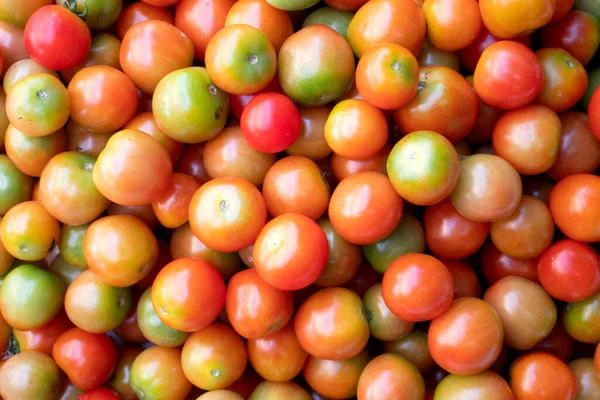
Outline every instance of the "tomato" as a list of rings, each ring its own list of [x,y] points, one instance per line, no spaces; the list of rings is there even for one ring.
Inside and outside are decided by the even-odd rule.
[[[68,87],[68,91],[71,108],[71,117],[73,121],[83,128],[99,132],[108,132],[117,130],[124,126],[134,115],[138,104],[138,96],[134,85],[131,79],[118,69],[103,65],[84,67],[71,80]]]
[[[523,194],[532,196],[540,200],[547,205],[549,204],[549,199],[550,193],[556,182],[554,182],[544,175],[537,175],[533,176],[522,176]],[[561,141],[563,135],[561,133]],[[560,151],[559,156],[560,158]]]
[[[322,287],[341,286],[346,284],[352,280],[356,275],[360,267],[362,258],[360,247],[347,241],[336,232],[328,218],[322,218],[317,222],[326,235],[329,247],[329,254],[327,264],[318,279],[314,282],[317,286]]]
[[[145,338],[158,346],[167,347],[177,347],[183,344],[190,334],[185,332],[179,331],[166,326],[161,320],[153,308],[151,297],[151,287],[144,291],[139,300],[137,305],[136,312],[139,328]]]
[[[588,107],[589,126],[592,132],[599,141],[600,139],[600,117],[598,117],[600,114],[598,111],[600,110],[600,89],[596,89],[590,100]]]
[[[549,207],[553,218],[558,228],[571,239],[587,242],[596,242],[600,240],[600,209],[594,206],[600,199],[600,177],[589,174],[574,174],[566,177],[560,180],[551,191]]]
[[[126,7],[120,13],[116,22],[116,33],[119,39],[123,40],[124,37],[128,30],[134,25],[149,20],[161,20],[172,25],[174,24],[174,17],[169,9],[152,5],[142,1],[137,1]]]
[[[51,400],[57,397],[60,384],[60,372],[55,362],[47,355],[34,351],[29,351],[15,355],[6,361],[0,371],[0,394],[4,400],[38,399]]]
[[[304,20],[302,27],[305,27],[311,25],[324,25],[328,26],[346,38],[347,34],[347,30],[354,13],[348,11],[344,11],[338,8],[326,7],[322,7],[311,12]]]
[[[425,398],[425,384],[423,378],[415,366],[402,357],[398,355],[390,353],[384,353],[371,360],[364,369],[360,377],[358,384],[358,398],[365,400],[377,400],[383,398],[400,398],[408,400],[417,400]]]
[[[13,64],[18,61],[30,57],[24,43],[24,30],[21,28],[3,21],[0,21],[0,32],[2,33],[0,41],[0,49],[3,55],[3,63],[1,72],[3,73]],[[11,2],[11,8],[13,6]]]
[[[402,215],[403,205],[402,199],[394,189],[389,179],[383,174],[376,172],[362,172],[345,178],[333,192],[329,205],[329,218],[335,230],[345,239],[352,243],[364,245],[375,243],[391,233],[399,222]]]
[[[303,375],[309,386],[321,395],[333,399],[345,399],[356,395],[358,383],[361,374],[369,360],[367,352],[363,351],[356,356],[345,360],[327,360],[313,357],[309,357],[303,369]]]
[[[4,215],[13,207],[23,202],[31,199],[33,187],[33,179],[22,172],[18,168],[7,155],[0,155],[0,191],[1,195],[0,206],[0,214]],[[9,131],[14,130],[9,128]]]
[[[13,25],[23,28],[31,15],[38,9],[44,6],[52,3],[52,0],[38,0],[15,4],[13,4],[7,0],[0,2],[0,20],[4,21]]]
[[[167,151],[171,157],[171,158],[174,163],[178,161],[184,150],[184,145],[181,143],[176,141],[168,136],[159,128],[153,115],[151,112],[142,112],[133,117],[125,126],[124,129],[134,129],[146,133],[156,139]]]
[[[105,148],[108,141],[115,132],[98,133],[78,126],[73,120],[69,120],[65,130],[67,138],[67,151],[79,151],[90,155],[97,158],[103,149]]]
[[[542,352],[532,352],[518,358],[513,364],[510,371],[511,387],[516,397],[525,400],[530,400],[542,398],[542,397],[572,400],[576,398],[577,390],[577,382],[573,374],[566,364],[557,357],[548,353]]]
[[[123,206],[116,203],[112,203],[108,208],[106,212],[107,216],[116,215],[130,215],[138,218],[142,220],[149,228],[153,230],[159,227],[159,222],[150,204],[148,204],[141,206]]]
[[[104,30],[112,26],[117,19],[122,9],[122,0],[69,0],[68,2],[69,8],[84,20],[89,29],[94,30]],[[55,4],[64,6],[62,0],[55,0]],[[81,17],[84,13],[86,17]]]
[[[492,305],[500,317],[504,328],[504,341],[507,346],[519,350],[526,350],[531,348],[550,333],[557,319],[557,313],[555,305],[550,297],[541,286],[524,278],[516,276],[510,276],[502,279],[493,284],[485,293],[483,299]],[[519,304],[519,307],[513,307],[512,304]]]
[[[172,161],[166,150],[153,138],[143,132],[132,129],[127,129],[116,133],[108,141],[106,147],[100,154],[93,169],[93,181],[100,192],[111,201],[127,206],[139,206],[148,204],[158,199],[168,185],[172,170]]]
[[[478,96],[486,103],[492,107],[504,110],[517,109],[533,101],[541,92],[543,85],[543,70],[538,59],[533,51],[523,44],[512,41],[501,41],[492,44],[483,51],[474,73],[474,86]]]
[[[431,356],[428,346],[428,339],[426,334],[422,331],[415,328],[409,333],[401,338],[394,341],[384,342],[383,350],[387,353],[394,353],[403,357],[413,365],[423,374],[425,374],[432,370],[436,364]]]
[[[124,322],[132,305],[132,293],[130,288],[118,288],[105,283],[91,270],[85,270],[76,277],[68,287],[65,297],[65,309],[70,320],[78,327],[92,333],[104,333],[116,328]]]
[[[264,379],[274,382],[285,382],[290,380],[297,376],[303,368],[307,359],[307,353],[299,344],[294,331],[292,322],[276,332],[267,335],[257,339],[248,339],[247,344],[248,358],[251,365],[260,375]]]
[[[481,0],[479,6],[483,22],[493,35],[499,38],[505,39],[509,39],[529,34],[534,30],[546,25],[552,18],[555,10],[556,0],[536,0],[525,4],[515,0],[503,0],[499,1],[491,0]]]
[[[595,371],[592,358],[580,358],[568,364],[569,368],[575,377],[577,384],[577,396],[584,398],[593,398],[600,395],[600,379]]]
[[[121,399],[119,395],[116,391],[106,388],[97,388],[88,391],[78,396],[76,400],[119,400]]]
[[[103,334],[96,334],[87,332],[78,328],[72,328],[61,335],[56,342],[53,349],[53,357],[57,364],[67,375],[70,381],[81,390],[89,390],[100,386],[108,380],[113,370],[116,363],[116,351],[115,346],[109,337]]]
[[[44,259],[54,248],[58,241],[60,233],[60,227],[58,221],[51,215],[47,211],[39,201],[25,201],[14,206],[7,212],[0,223],[0,235],[3,244],[7,251],[16,258],[26,261],[36,261]]]
[[[60,129],[66,122],[69,116],[70,104],[66,87],[54,76],[49,74],[33,74],[21,79],[13,85],[6,98],[6,113],[9,121],[14,127],[25,134],[33,136],[43,136],[51,134]]]
[[[240,123],[243,136],[251,147],[260,152],[269,153],[276,153],[284,150],[291,146],[299,136],[301,131],[302,123],[299,111],[292,101],[284,95],[279,93],[261,93],[254,97],[243,110]]]
[[[12,334],[17,342],[19,348],[19,352],[23,352],[36,351],[51,356],[53,347],[57,339],[67,330],[73,327],[73,323],[69,319],[66,313],[61,310],[57,315],[44,325],[36,329],[30,330],[23,330],[13,329]]]
[[[200,184],[194,177],[179,173],[173,173],[168,185],[160,197],[152,203],[153,210],[162,225],[168,228],[176,228],[184,224],[188,221],[188,209],[193,195],[200,186]]]
[[[420,7],[411,0],[392,1],[388,0],[377,0],[368,2],[357,11],[348,28],[347,38],[355,55],[359,58],[370,48],[380,43],[394,43],[402,46],[409,50],[413,55],[417,55],[426,35],[426,22],[424,14]]]
[[[369,327],[364,308],[359,296],[348,289],[342,288],[326,288],[318,291],[302,303],[296,313],[294,321],[294,329],[300,344],[311,356],[331,360],[343,360],[358,355],[365,347],[369,338]],[[321,324],[324,320],[328,321],[327,325]]]
[[[594,367],[597,373],[599,369],[600,371],[600,349],[599,351],[600,346],[597,346],[595,351],[594,354],[593,359]]]
[[[312,25],[304,28],[290,36],[281,47],[278,57],[278,76],[284,93],[298,105],[308,107],[324,105],[343,96],[349,90],[354,78],[355,61],[349,44],[342,36],[332,29],[323,25]],[[317,64],[320,68],[314,68]]]
[[[574,339],[579,342],[586,343],[595,344],[600,341],[600,330],[596,322],[599,318],[600,304],[600,291],[580,301],[567,304],[564,308],[561,318],[564,327],[567,333]]]
[[[477,37],[482,25],[482,21],[478,2],[475,0],[462,0],[458,1],[442,0],[426,0],[423,4],[422,8],[424,13],[427,25],[427,35],[429,39],[436,48],[445,51],[455,51],[464,48],[473,42]]]
[[[145,350],[136,358],[131,367],[130,374],[130,383],[132,388],[139,398],[147,398],[151,399],[166,398],[177,400],[185,400],[192,387],[192,385],[183,373],[181,358],[182,353],[181,349],[160,347],[156,346]]]
[[[140,329],[137,319],[137,305],[140,297],[135,291],[132,295],[131,305],[125,318],[121,324],[113,330],[117,335],[125,341],[131,343],[142,343],[147,341]]]
[[[406,335],[412,330],[414,323],[399,318],[391,312],[385,303],[382,294],[382,285],[379,283],[374,285],[364,294],[362,299],[367,318],[369,325],[371,336],[379,340],[386,341],[391,341],[396,340]]]
[[[443,260],[444,263],[452,275],[454,284],[454,299],[465,297],[481,297],[481,286],[476,272],[467,262],[461,261]]]
[[[203,161],[203,156],[205,143],[200,143],[198,144],[193,144],[185,146],[183,152],[175,165],[175,172],[178,172],[193,176],[202,184],[207,182],[211,179],[206,170]]]
[[[111,377],[107,384],[107,386],[116,391],[121,396],[122,400],[136,400],[137,396],[130,385],[131,373],[131,367],[134,361],[143,349],[135,345],[122,345],[117,351],[117,361]]]
[[[25,47],[32,58],[41,65],[52,70],[60,70],[75,66],[83,61],[91,46],[91,34],[85,22],[67,8],[56,5],[47,5],[36,10],[30,17],[25,25],[24,38]],[[66,36],[69,40],[65,41]]]
[[[593,94],[597,88],[600,84],[600,67],[596,67],[588,71],[588,85],[580,103],[583,109],[587,111],[589,106],[589,103]]]
[[[224,252],[238,251],[246,247],[255,241],[266,221],[267,212],[265,202],[261,194],[256,187],[243,178],[230,177],[228,178],[217,178],[201,186],[194,195],[191,201],[189,209],[189,218],[191,229],[201,242],[213,250]]]
[[[29,264],[25,264],[17,267],[6,276],[2,285],[3,289],[0,293],[0,310],[4,319],[15,329],[27,331],[40,328],[52,320],[59,312],[63,305],[64,285],[58,276],[50,272]]]
[[[184,374],[190,382],[201,389],[208,390],[223,389],[229,386],[239,379],[243,374],[247,364],[247,353],[245,345],[241,337],[229,326],[219,323],[214,323],[206,328],[199,330],[191,335],[184,345],[181,360]]]
[[[298,400],[309,400],[314,399],[308,392],[296,383],[292,381],[284,382],[276,382],[264,381],[253,391],[248,400],[275,400],[279,399]]]
[[[488,242],[483,248],[480,254],[480,263],[483,274],[488,283],[492,284],[507,276],[518,276],[534,282],[538,282],[537,269],[538,258],[527,260],[522,260],[511,257],[499,251],[492,242]]]
[[[454,375],[450,375],[444,378],[437,386],[432,400],[453,399],[457,399],[463,396],[471,396],[475,399],[504,400],[510,400],[514,399],[514,395],[508,383],[499,375],[492,371],[484,371],[484,372],[468,376]]]
[[[63,257],[59,253],[52,261],[48,267],[48,270],[52,272],[58,276],[62,281],[65,287],[69,288],[68,287],[77,276],[84,271],[80,268],[75,266],[65,261]],[[45,267],[45,265],[41,265],[41,267]]]
[[[560,322],[557,322],[548,336],[536,344],[533,349],[547,352],[555,355],[565,362],[568,362],[571,358],[574,352],[574,340],[565,330]]]
[[[401,131],[406,134],[416,131],[427,130],[436,132],[444,136],[452,142],[457,142],[466,137],[476,123],[479,110],[479,102],[476,95],[471,86],[458,72],[446,67],[421,67],[419,78],[419,88],[417,93],[407,105],[393,112],[394,119]]]
[[[561,48],[567,51],[582,64],[586,65],[592,60],[600,45],[600,23],[597,17],[585,11],[573,10],[567,13],[565,17],[558,21],[548,25],[542,29],[542,43],[543,47]]]
[[[224,281],[215,268],[204,260],[192,258],[181,258],[166,265],[158,274],[152,286],[152,302],[155,311],[163,322],[171,328],[187,332],[193,332],[208,326],[216,319],[225,304],[226,291]],[[203,309],[202,314],[195,311],[199,309]]]
[[[414,55],[406,48],[394,43],[382,43],[373,46],[364,52],[358,63],[356,71],[356,86],[361,96],[369,103],[377,107],[388,110],[400,108],[409,103],[416,93],[419,80],[419,65]]]
[[[240,378],[226,389],[225,391],[233,392],[243,398],[249,397],[252,392],[263,380],[258,373],[255,372],[252,368],[248,368]],[[240,400],[236,398],[231,400]]]
[[[161,79],[154,92],[152,99],[152,107],[157,124],[169,137],[183,143],[197,143],[206,141],[217,135],[225,125],[229,111],[229,96],[215,85],[209,76],[206,69],[201,67],[188,67],[172,72]],[[185,0],[179,3],[184,4]]]
[[[118,38],[108,33],[103,32],[93,35],[90,49],[86,57],[82,63],[70,68],[61,70],[60,74],[65,82],[69,83],[77,72],[86,67],[97,65],[106,65],[120,70],[119,54],[121,43]]]
[[[270,285],[281,290],[298,290],[306,287],[315,282],[324,269],[328,261],[329,248],[327,238],[324,232],[318,224],[306,216],[296,213],[285,213],[268,222],[261,231],[255,243],[253,250],[254,265],[260,277]]]
[[[431,66],[443,66],[458,71],[460,70],[460,63],[457,55],[455,52],[443,51],[434,46],[429,38],[426,38],[417,56],[418,65],[422,67]]]
[[[482,154],[476,154],[461,160],[461,169],[458,181],[453,191],[449,197],[453,205],[464,217],[477,222],[491,222],[503,220],[511,215],[517,208],[521,199],[522,183],[517,171],[506,161],[502,158],[494,155]]]
[[[3,81],[4,92],[8,93],[10,89],[16,82],[25,77],[34,74],[43,73],[52,75],[58,78],[58,74],[54,71],[42,66],[29,57],[15,62],[9,67],[4,74]]]
[[[214,391],[207,392],[197,398],[200,400],[241,400],[245,399],[235,392],[227,390],[212,390]]]

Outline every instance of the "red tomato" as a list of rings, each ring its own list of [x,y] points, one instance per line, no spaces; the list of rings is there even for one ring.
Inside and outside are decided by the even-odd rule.
[[[242,111],[240,126],[244,137],[253,148],[259,151],[267,153],[276,153],[284,150],[291,146],[299,136],[302,126],[302,122],[299,110],[291,100],[285,95],[278,93],[262,93],[255,96]]]
[[[166,8],[157,7],[141,1],[137,1],[122,10],[116,22],[116,32],[118,37],[122,40],[129,29],[136,24],[148,20],[161,20],[170,24],[174,24],[174,19],[170,11]]]
[[[597,17],[587,12],[578,10],[572,10],[567,13],[565,17],[558,21],[548,25],[542,29],[542,46],[548,48],[562,48],[568,51],[572,56],[576,58],[584,65],[588,64],[592,59],[596,53],[600,45],[600,24]]]
[[[117,392],[111,389],[105,388],[96,388],[98,389],[93,389],[77,397],[77,400],[121,400],[121,398]]]
[[[588,111],[589,125],[592,131],[596,138],[600,141],[600,85],[595,91],[592,96],[589,103],[588,107]]]
[[[91,46],[91,34],[85,22],[67,8],[56,5],[49,5],[38,9],[29,18],[25,27],[24,36],[25,46],[31,57],[41,65],[53,70],[60,70],[76,66],[84,60]]]
[[[518,358],[513,364],[510,370],[511,387],[516,397],[521,400],[538,400],[545,397],[550,399],[573,400],[576,398],[577,390],[577,382],[573,374],[566,364],[557,357],[545,352],[532,352]]]
[[[359,399],[364,400],[396,399],[409,400],[420,400],[425,398],[425,384],[422,376],[415,366],[399,355],[391,353],[387,353],[379,356],[371,360],[364,369],[360,377],[357,390]]]

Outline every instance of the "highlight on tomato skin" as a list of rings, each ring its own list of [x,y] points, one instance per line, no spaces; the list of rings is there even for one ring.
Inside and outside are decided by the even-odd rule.
[[[5,400],[343,400],[579,400],[600,398],[600,0],[0,0],[0,397]]]

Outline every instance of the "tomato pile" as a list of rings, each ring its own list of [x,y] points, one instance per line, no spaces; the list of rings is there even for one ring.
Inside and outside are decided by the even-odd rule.
[[[0,400],[328,400],[600,400],[600,0],[0,0],[0,317]]]

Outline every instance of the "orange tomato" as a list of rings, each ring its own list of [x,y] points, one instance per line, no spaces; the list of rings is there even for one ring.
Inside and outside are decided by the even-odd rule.
[[[122,40],[129,29],[136,24],[148,20],[161,20],[170,24],[174,24],[174,19],[169,9],[151,5],[142,1],[137,1],[122,10],[116,22],[116,33],[119,39]]]
[[[171,138],[162,131],[156,122],[156,121],[152,112],[142,112],[133,117],[125,126],[123,129],[134,129],[146,133],[156,139],[168,152],[174,164],[180,157],[184,149],[183,143],[181,143]]]
[[[173,173],[169,182],[166,188],[157,200],[152,203],[152,207],[158,219],[162,225],[168,228],[176,228],[182,225],[188,221],[189,205],[194,194],[201,185],[194,177],[179,173]]]
[[[547,24],[552,18],[555,11],[556,4],[556,0],[534,0],[525,2],[518,0],[479,0],[479,6],[483,22],[489,31],[495,36],[502,39],[509,39],[529,34],[534,30]]]
[[[425,0],[422,7],[427,24],[427,36],[435,47],[444,51],[455,51],[464,48],[473,42],[477,37],[482,26],[482,20],[477,0]]]

